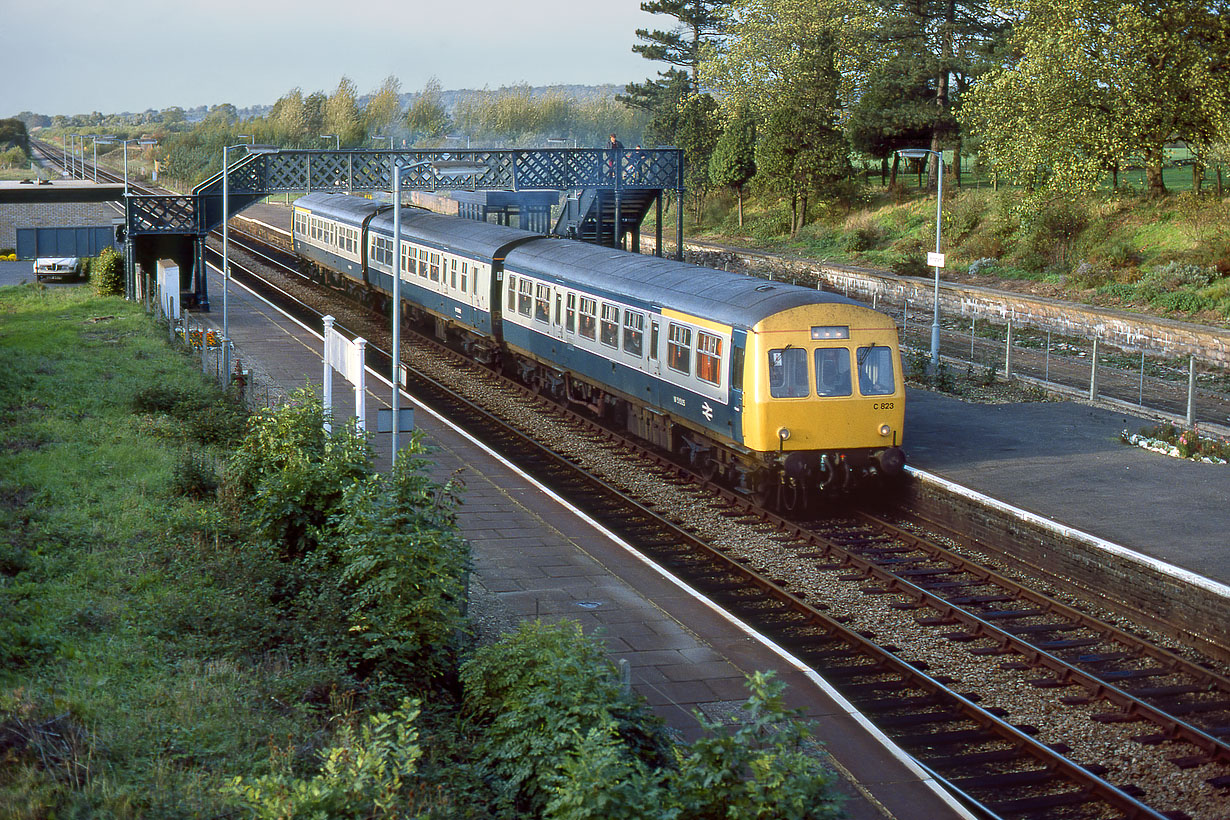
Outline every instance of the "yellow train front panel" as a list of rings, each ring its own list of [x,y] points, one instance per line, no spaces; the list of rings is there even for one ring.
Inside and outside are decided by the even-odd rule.
[[[744,445],[753,451],[768,452],[873,450],[902,445],[905,394],[896,328],[891,318],[862,306],[846,304],[815,304],[787,310],[764,319],[748,332],[744,376]]]

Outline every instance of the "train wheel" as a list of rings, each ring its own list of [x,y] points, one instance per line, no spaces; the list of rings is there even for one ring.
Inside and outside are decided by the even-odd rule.
[[[752,489],[750,495],[753,502],[758,506],[771,510],[776,508],[780,484],[775,474],[766,471],[754,475]]]
[[[713,481],[720,471],[722,466],[720,460],[710,451],[706,451],[698,456],[695,467],[698,473],[705,481]]]
[[[780,494],[782,508],[790,512],[798,512],[805,506],[806,500],[806,493],[803,491],[798,482],[792,480],[782,485]]]

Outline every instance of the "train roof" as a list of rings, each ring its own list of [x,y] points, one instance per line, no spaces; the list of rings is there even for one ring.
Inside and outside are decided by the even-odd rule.
[[[403,229],[427,244],[448,250],[489,259],[506,251],[506,266],[516,271],[570,283],[634,301],[670,308],[732,326],[751,327],[769,316],[797,307],[816,304],[862,304],[843,296],[793,285],[578,241],[546,237],[523,230],[404,207],[402,214]],[[384,205],[378,202],[344,194],[318,193],[299,198],[295,203],[318,214],[358,223]],[[391,237],[393,216],[390,208],[372,219],[371,228]]]
[[[401,217],[404,231],[410,233],[425,243],[439,248],[491,260],[507,243],[540,238],[541,234],[489,223],[438,214],[415,207],[403,207]],[[323,217],[333,218],[357,224],[374,212],[383,208],[383,212],[372,218],[369,228],[392,237],[393,212],[390,204],[345,194],[331,193],[313,193],[300,198],[295,204]]]
[[[320,216],[351,221],[360,222],[369,215],[387,203],[383,203],[352,195],[331,193],[311,193],[297,199],[294,204],[298,207],[305,208]]]
[[[816,304],[862,304],[846,297],[787,283],[770,281],[746,275],[564,239],[546,239],[519,246],[507,254],[506,267],[531,274],[537,273],[727,324],[750,328],[767,317],[797,307]]]

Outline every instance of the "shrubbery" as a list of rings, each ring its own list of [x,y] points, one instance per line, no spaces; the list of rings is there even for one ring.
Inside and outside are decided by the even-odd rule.
[[[101,296],[120,296],[124,294],[124,281],[123,258],[119,253],[112,248],[107,248],[90,264],[89,271],[90,281],[95,293]]]

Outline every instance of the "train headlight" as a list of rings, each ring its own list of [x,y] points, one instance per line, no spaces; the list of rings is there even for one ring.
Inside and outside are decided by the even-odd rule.
[[[879,434],[883,437],[889,437],[892,433],[892,427],[888,424],[882,424],[879,428]]]
[[[788,428],[783,427],[778,430],[779,439],[783,442],[790,438],[791,434]]]

